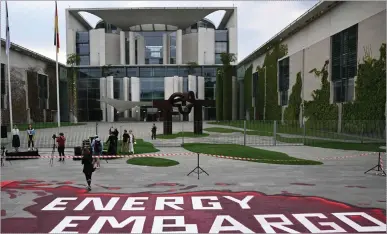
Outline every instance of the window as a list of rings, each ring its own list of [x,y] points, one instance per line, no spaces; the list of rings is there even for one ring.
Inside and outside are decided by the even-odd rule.
[[[77,32],[76,35],[76,43],[89,43],[89,32]]]
[[[221,58],[221,54],[215,54],[215,64],[222,64]]]
[[[288,105],[288,90],[284,91],[280,91],[280,105],[282,106],[284,106]]]
[[[334,89],[334,102],[344,102],[353,100],[354,84],[354,78],[357,73],[357,39],[358,29],[357,24],[336,34],[332,36],[331,41],[331,49],[332,65],[331,67],[332,81]]]
[[[120,97],[120,91],[121,83],[122,79],[118,78],[120,79],[114,79],[113,86],[114,94],[113,98],[115,99],[119,99]]]
[[[227,53],[227,49],[228,43],[226,42],[215,42],[215,53]]]
[[[152,68],[150,67],[140,67],[140,77],[151,77],[152,75]]]
[[[84,56],[79,56],[79,64],[77,65],[89,65],[90,63],[90,57],[87,55],[82,55]]]
[[[228,30],[215,30],[215,41],[228,41]]]
[[[125,68],[121,67],[107,67],[104,72],[105,72],[104,76],[113,76],[115,78],[122,78],[126,76],[126,72]]]
[[[203,76],[206,77],[216,77],[216,73],[217,69],[216,67],[203,67]]]
[[[139,75],[138,68],[136,67],[128,67],[127,70],[127,77],[138,77]]]
[[[48,78],[47,76],[42,74],[38,74],[38,89],[39,107],[41,109],[47,109],[48,90]]]
[[[89,55],[90,51],[89,50],[89,44],[77,44],[76,47],[76,53],[79,55]]]
[[[285,58],[280,61],[278,63],[279,74],[278,79],[278,89],[280,93],[280,105],[283,106],[287,105],[288,99],[289,79],[289,57]]]
[[[155,67],[153,70],[153,74],[154,72],[153,76],[156,77],[165,77],[165,67]]]
[[[129,45],[129,41],[130,40],[126,39],[125,44],[125,64],[129,64],[130,63],[129,52],[129,47],[130,49]]]

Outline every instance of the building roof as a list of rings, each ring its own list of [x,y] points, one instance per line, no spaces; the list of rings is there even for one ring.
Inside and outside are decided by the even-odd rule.
[[[254,60],[271,49],[274,44],[282,41],[298,32],[315,20],[319,18],[324,15],[332,9],[343,2],[339,1],[320,1],[306,12],[286,27],[270,39],[257,49],[247,56],[240,62],[239,62],[238,66],[242,66]]]
[[[56,63],[56,61],[52,59],[40,54],[26,48],[11,42],[11,46],[10,49],[18,52],[22,54],[27,56],[32,57],[38,60],[49,63]],[[6,41],[5,39],[1,39],[1,44],[5,49]],[[65,65],[59,62],[59,65],[63,66],[67,66]]]
[[[83,18],[79,13],[82,12],[87,12],[99,17],[103,20],[123,30],[129,30],[130,27],[138,25],[160,24],[174,26],[180,29],[185,29],[199,21],[212,13],[220,10],[224,10],[225,14],[218,28],[223,28],[229,20],[236,8],[234,7],[223,7],[219,8],[211,7],[203,7],[199,8],[187,7],[176,8],[158,7],[157,8],[153,7],[154,8],[87,8],[67,9],[71,15],[72,15],[82,23],[86,28],[91,29],[91,26]]]

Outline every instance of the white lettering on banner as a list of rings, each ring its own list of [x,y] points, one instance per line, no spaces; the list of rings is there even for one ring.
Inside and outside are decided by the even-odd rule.
[[[310,213],[308,214],[293,214],[294,217],[302,224],[312,233],[333,233],[346,232],[344,229],[335,223],[333,222],[318,222],[319,225],[324,226],[328,226],[334,228],[330,230],[322,230],[320,229],[309,220],[308,221],[307,217],[317,217],[322,219],[326,219],[327,217],[321,213]]]
[[[386,232],[386,224],[378,220],[363,212],[349,212],[345,213],[331,213],[343,222],[345,223],[354,229],[358,232]],[[366,219],[367,219],[375,224],[377,225],[375,226],[361,226],[357,223],[347,217],[348,216],[361,216]]]
[[[177,210],[182,210],[184,209],[176,205],[182,205],[184,204],[184,200],[183,197],[157,197],[156,201],[155,210],[164,210],[165,206],[169,206],[169,207],[174,209]],[[169,200],[173,200],[174,201],[171,201]]]
[[[254,215],[254,216],[258,222],[259,222],[266,233],[276,233],[274,229],[271,227],[274,227],[283,231],[290,233],[300,233],[290,228],[283,226],[286,225],[293,225],[293,224],[285,215],[279,214],[271,214],[269,215]],[[267,218],[279,218],[283,221],[281,222],[269,222],[265,219]]]
[[[242,209],[251,209],[249,205],[247,203],[255,196],[250,195],[248,197],[247,195],[244,199],[240,200],[230,196],[223,196],[223,197],[235,202],[239,204]]]
[[[218,201],[218,198],[215,196],[193,196],[191,197],[192,201],[192,206],[193,210],[221,210],[222,208],[221,204],[218,202],[208,202],[208,204],[209,206],[204,207],[203,204],[203,200]]]
[[[135,205],[144,205],[144,202],[142,201],[135,201],[138,200],[148,200],[148,197],[128,197],[123,207],[122,206],[122,210],[145,210],[145,207],[132,207]]]
[[[184,216],[156,216],[155,215],[151,233],[198,233],[198,229],[196,224],[185,224],[185,220]],[[182,230],[176,231],[164,231],[164,228],[179,228],[177,227],[184,228],[185,228],[185,231],[180,231]],[[164,221],[167,220],[175,220],[174,224],[165,224]]]
[[[69,202],[62,202],[65,201],[70,201],[77,200],[77,198],[75,197],[57,197],[59,198],[55,198],[52,202],[45,206],[42,210],[47,211],[57,211],[61,210],[61,211],[66,209],[66,207],[55,207],[61,205],[65,205]]]
[[[94,208],[96,211],[103,210],[107,211],[111,211],[120,198],[118,197],[112,197],[106,205],[105,208],[102,203],[101,198],[91,197],[87,197],[73,210],[82,211],[92,200],[94,207]]]
[[[242,224],[230,216],[228,215],[218,215],[214,221],[209,233],[217,233],[225,231],[238,231],[244,233],[254,233],[253,231],[246,227]],[[222,225],[225,220],[229,222],[232,226],[222,226]]]
[[[66,228],[71,227],[76,227],[79,225],[76,223],[70,223],[73,221],[77,221],[75,220],[82,221],[89,220],[90,216],[67,216],[53,229],[52,229],[50,233],[67,233],[65,234],[73,233],[77,233],[79,232],[69,231],[64,231]]]
[[[123,228],[127,225],[132,222],[134,222],[133,226],[131,231],[127,230],[125,230],[129,233],[143,233],[143,230],[145,222],[146,217],[144,216],[133,216],[126,219],[119,223],[118,222],[115,217],[111,216],[103,216],[99,217],[91,228],[88,232],[89,233],[99,233],[107,221],[111,226],[113,228]]]

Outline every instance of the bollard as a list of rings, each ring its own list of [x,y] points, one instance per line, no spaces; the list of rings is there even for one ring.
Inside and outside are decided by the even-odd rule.
[[[246,146],[246,120],[244,120],[244,146]]]
[[[277,122],[275,119],[273,127],[273,146],[276,146],[276,138],[277,126]]]

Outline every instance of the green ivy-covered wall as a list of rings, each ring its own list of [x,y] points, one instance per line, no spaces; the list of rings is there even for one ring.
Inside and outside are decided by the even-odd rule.
[[[223,120],[223,86],[222,79],[222,68],[218,68],[217,70],[216,85],[216,117],[217,121],[219,121]]]
[[[296,76],[296,83],[293,85],[289,99],[288,105],[284,113],[284,120],[296,123],[299,119],[301,110],[302,99],[301,97],[302,87],[302,83],[301,72],[298,72]]]
[[[222,113],[223,120],[232,120],[232,83],[233,67],[231,66],[224,66],[223,71],[223,79],[222,83],[223,89],[223,99],[222,103],[223,105],[223,109],[222,107],[223,115]]]
[[[385,128],[385,114],[386,92],[386,44],[382,44],[379,51],[379,59],[373,58],[368,52],[358,66],[358,72],[355,87],[355,102],[343,104],[342,113],[343,113],[342,118],[343,119],[342,126],[343,131],[354,132],[358,132],[362,131],[369,132],[373,132]]]
[[[280,120],[282,113],[281,108],[278,104],[278,98],[277,75],[277,64],[279,59],[287,55],[288,50],[286,45],[278,44],[273,47],[273,49],[266,53],[263,65],[262,67],[257,67],[256,71],[258,72],[259,76],[257,88],[257,94],[256,103],[257,111],[263,115],[264,100],[265,86],[265,66],[266,68],[266,113],[265,120]]]
[[[244,97],[245,109],[245,113],[248,111],[249,111],[250,115],[250,119],[253,115],[252,104],[252,73],[253,67],[251,64],[250,67],[246,69],[244,77]],[[245,116],[245,114],[243,115]]]
[[[306,126],[310,128],[317,128],[321,130],[337,131],[338,121],[338,106],[335,104],[330,104],[330,84],[328,78],[329,60],[326,60],[320,71],[315,68],[308,73],[314,73],[317,79],[321,79],[321,84],[320,89],[317,89],[312,92],[312,96],[313,100],[304,102],[305,108]]]

